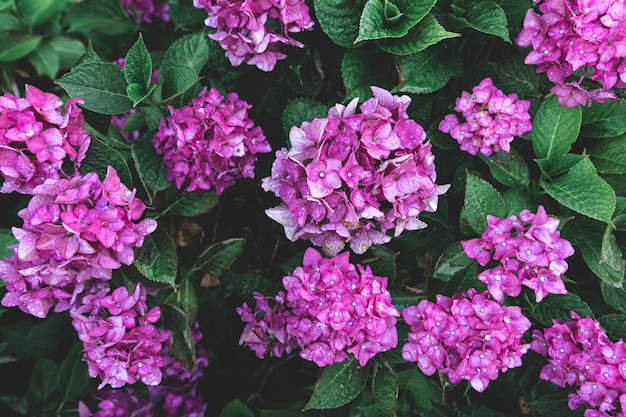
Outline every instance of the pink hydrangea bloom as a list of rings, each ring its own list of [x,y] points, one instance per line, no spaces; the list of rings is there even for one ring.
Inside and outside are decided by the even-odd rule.
[[[7,94],[0,96],[0,174],[5,180],[0,192],[7,193],[14,191],[25,194],[32,194],[35,187],[50,179],[66,178],[75,172],[65,172],[63,165],[66,161],[71,163],[74,171],[78,171],[81,162],[84,158],[90,143],[90,138],[84,127],[84,121],[81,109],[77,106],[83,102],[77,98],[70,99],[65,106],[65,116],[62,112],[63,101],[54,94],[45,92],[26,84],[26,99]]]
[[[360,114],[357,110],[358,98],[345,105],[338,104],[331,108],[326,118],[305,122],[299,127],[292,127],[289,137],[292,149],[277,150],[271,176],[262,180],[264,190],[273,192],[284,203],[266,211],[267,215],[284,226],[286,235],[290,240],[305,239],[322,248],[328,256],[337,255],[348,242],[355,253],[364,253],[371,245],[389,242],[391,237],[386,234],[391,229],[396,237],[406,230],[416,230],[428,226],[418,218],[422,212],[435,212],[439,198],[449,187],[435,184],[436,176],[434,158],[423,128],[408,117],[406,110],[411,100],[408,96],[396,96],[381,88],[371,87],[375,96],[360,105]]]
[[[243,321],[249,323],[244,330],[241,340],[255,351],[260,358],[266,351],[278,356],[293,349],[296,344],[301,348],[300,356],[322,367],[347,360],[351,353],[363,367],[376,353],[383,352],[395,347],[398,341],[396,322],[399,313],[391,302],[391,296],[387,288],[387,278],[374,275],[369,266],[349,264],[349,252],[327,259],[314,249],[308,248],[304,255],[304,265],[295,269],[292,274],[283,278],[286,294],[281,293],[275,298],[278,308],[269,309],[265,298],[259,294],[255,295],[257,307],[254,312],[246,305],[238,309]]]
[[[194,0],[193,5],[197,8],[204,8],[209,15],[204,24],[217,30],[208,37],[219,42],[233,66],[237,66],[244,62],[255,66],[264,71],[270,71],[275,67],[277,60],[283,59],[287,56],[280,51],[282,45],[292,45],[300,48],[305,46],[291,37],[289,33],[296,33],[306,30],[311,30],[313,23],[309,15],[309,10],[304,0],[283,0],[277,1],[259,0],[255,1],[235,0]]]
[[[465,120],[462,124],[456,114],[447,114],[439,125],[439,130],[450,134],[460,145],[460,149],[474,155],[479,152],[486,155],[501,151],[510,152],[510,144],[515,137],[519,137],[532,129],[529,111],[531,101],[519,100],[516,94],[506,95],[493,84],[491,78],[485,78],[473,89],[471,94],[463,90],[461,97],[457,98],[454,110],[460,113]]]
[[[153,18],[157,18],[166,22],[170,21],[169,12],[169,6],[167,0],[120,0],[121,5],[132,18],[137,22],[152,23]]]
[[[52,307],[56,311],[64,311],[80,302],[82,295],[96,289],[111,278],[111,270],[119,268],[123,264],[130,265],[134,259],[133,248],[142,246],[144,237],[156,229],[156,222],[151,219],[140,220],[145,210],[145,205],[121,182],[115,169],[109,167],[106,178],[101,182],[97,174],[93,173],[68,179],[50,179],[35,188],[33,197],[26,208],[20,211],[19,215],[24,221],[23,228],[13,228],[13,234],[18,242],[13,248],[12,256],[0,261],[0,275],[5,282],[7,291],[2,300],[3,306],[17,306],[23,311],[40,318],[44,318]]]
[[[561,277],[569,267],[565,259],[575,253],[569,241],[561,238],[558,229],[559,220],[547,215],[543,206],[539,206],[536,215],[525,209],[517,216],[513,215],[504,219],[488,215],[487,220],[488,226],[480,238],[476,238],[461,242],[466,255],[484,266],[492,259],[500,261],[502,265],[480,272],[479,280],[487,284],[490,293],[497,301],[502,301],[505,294],[512,296],[520,295],[522,285],[529,287],[535,291],[537,303],[549,294],[565,294],[567,291]]]
[[[268,153],[271,149],[260,127],[254,126],[254,122],[248,118],[247,109],[252,107],[238,97],[237,93],[231,93],[224,97],[214,88],[209,90],[205,89],[188,105],[179,109],[169,108],[170,115],[161,120],[159,129],[153,138],[153,144],[158,154],[162,154],[167,170],[167,179],[174,182],[176,187],[186,192],[191,192],[215,189],[219,195],[224,189],[234,184],[236,179],[244,177],[253,179],[257,153]]]
[[[127,388],[123,390],[116,389],[114,390],[100,391],[93,396],[98,402],[97,411],[93,414],[84,402],[80,402],[78,408],[78,416],[81,417],[148,417],[153,415],[151,411],[152,405],[148,400],[136,394],[132,388]]]
[[[140,381],[149,386],[161,384],[162,371],[165,361],[162,356],[162,344],[169,339],[170,334],[167,330],[159,332],[154,324],[160,319],[160,310],[158,306],[148,309],[146,302],[146,290],[141,284],[137,284],[133,293],[129,294],[125,287],[116,288],[110,295],[108,288],[84,297],[81,305],[71,310],[72,324],[84,346],[84,359],[87,363],[90,376],[102,378],[99,389],[108,384],[113,388],[117,388]]]
[[[431,375],[438,371],[445,373],[453,384],[467,379],[474,389],[481,392],[487,388],[489,381],[497,378],[500,371],[505,372],[509,369],[521,366],[523,356],[531,346],[521,343],[523,335],[531,326],[530,321],[522,315],[520,308],[516,306],[503,306],[491,299],[487,292],[477,292],[474,288],[457,294],[451,298],[439,294],[435,303],[423,299],[418,305],[405,308],[402,312],[402,316],[411,329],[408,335],[408,342],[402,347],[402,355],[405,360],[418,363],[419,368],[427,375]]]
[[[534,329],[531,349],[544,356],[548,356],[548,363],[542,369],[540,378],[562,387],[571,386],[577,387],[576,393],[569,393],[568,407],[573,410],[580,407],[593,407],[585,411],[585,416],[626,416],[626,364],[624,360],[626,353],[626,344],[622,339],[613,343],[606,335],[597,321],[587,317],[583,318],[571,311],[572,321],[553,320],[553,326],[542,331]]]
[[[610,2],[606,0],[544,0],[539,2],[538,13],[530,8],[524,20],[524,27],[517,38],[517,45],[526,48],[533,48],[524,61],[528,64],[537,65],[537,73],[546,73],[549,79],[557,85],[551,91],[557,95],[562,106],[572,107],[579,104],[589,104],[593,101],[605,103],[609,99],[617,98],[609,89],[626,87],[626,64],[624,60],[626,53],[626,4],[621,1]],[[587,75],[602,85],[599,89],[587,90],[580,85]],[[582,67],[582,75],[577,81],[569,82],[564,81]]]

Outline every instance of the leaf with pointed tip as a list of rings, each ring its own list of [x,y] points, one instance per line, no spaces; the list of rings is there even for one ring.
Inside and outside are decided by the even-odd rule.
[[[150,280],[161,283],[165,283],[175,287],[178,261],[175,247],[169,235],[162,226],[158,226],[154,232],[145,236],[143,246],[135,249],[135,259],[134,263],[138,271]]]
[[[446,39],[458,37],[461,34],[447,31],[437,20],[432,14],[428,14],[416,25],[408,31],[407,35],[397,39],[392,38],[379,40],[377,45],[384,51],[394,55],[409,55],[423,50]]]
[[[453,76],[459,76],[462,72],[463,68],[463,64],[459,57],[453,54],[449,54],[446,50],[433,48],[430,48],[410,55],[395,57],[397,67],[400,80],[398,85],[391,91],[418,94],[422,94],[434,92],[444,87]]]
[[[364,369],[359,370],[358,363],[356,360],[348,360],[325,367],[323,372],[318,382],[310,399],[302,410],[304,411],[314,409],[328,409],[341,407],[356,398],[365,388],[367,377]]]
[[[551,158],[555,156],[568,153],[572,145],[576,140],[580,131],[582,116],[580,106],[570,108],[561,106],[558,102],[556,96],[551,96],[542,105],[537,113],[533,122],[532,139],[533,147],[538,158]]]
[[[392,38],[400,38],[407,35],[408,31],[412,28],[424,18],[436,4],[436,0],[368,0],[365,5],[360,19],[358,36],[355,42],[370,40]]]

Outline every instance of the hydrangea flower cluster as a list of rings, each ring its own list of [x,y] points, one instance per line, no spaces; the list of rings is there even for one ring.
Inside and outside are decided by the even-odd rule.
[[[522,358],[531,345],[520,343],[524,334],[532,325],[517,306],[503,306],[492,299],[486,291],[478,292],[473,288],[450,297],[438,295],[435,303],[424,299],[416,306],[411,306],[402,310],[402,316],[411,329],[408,335],[408,343],[403,346],[402,355],[405,360],[418,363],[419,368],[427,375],[431,375],[438,371],[445,373],[453,384],[467,379],[476,391],[481,392],[487,388],[489,381],[497,379],[499,371],[505,372],[509,369],[521,366]]]
[[[148,400],[136,394],[132,388],[127,388],[124,390],[109,390],[99,392],[93,395],[99,402],[97,406],[97,411],[93,414],[84,402],[79,402],[78,413],[78,417],[118,417],[122,416],[129,417],[144,417],[151,416],[150,410],[152,405]]]
[[[396,347],[398,340],[396,321],[400,314],[391,302],[391,296],[387,288],[387,279],[373,274],[369,266],[349,264],[349,253],[345,252],[332,258],[324,258],[314,249],[310,248],[305,251],[303,266],[295,269],[292,274],[283,278],[283,284],[287,292],[276,297],[276,308],[272,311],[258,294],[255,299],[262,300],[255,313],[246,305],[238,310],[243,320],[249,323],[244,330],[241,341],[256,351],[258,357],[262,357],[262,347],[267,347],[271,353],[278,356],[293,349],[293,339],[301,349],[300,356],[322,367],[347,360],[351,352],[363,367],[377,353]],[[286,323],[286,337],[283,331],[282,324]],[[263,316],[267,312],[272,314]]]
[[[569,267],[565,259],[575,253],[571,243],[561,237],[557,229],[560,220],[547,215],[543,206],[539,206],[536,215],[525,209],[517,216],[513,215],[503,219],[488,215],[487,220],[488,226],[480,238],[476,238],[461,242],[466,255],[484,266],[492,259],[500,261],[500,265],[484,271],[477,277],[487,285],[490,293],[497,301],[502,301],[505,294],[512,296],[520,295],[522,285],[529,287],[535,291],[537,303],[549,294],[565,294],[567,291],[561,277]]]
[[[174,182],[177,188],[189,192],[215,189],[219,195],[224,189],[234,184],[235,180],[242,177],[253,178],[258,153],[268,153],[271,149],[260,127],[254,125],[253,121],[248,118],[247,109],[252,108],[249,104],[239,98],[236,93],[231,93],[224,97],[214,88],[209,90],[205,88],[190,104],[179,109],[169,108],[170,115],[161,120],[159,129],[153,138],[153,144],[158,154],[162,154],[167,170],[167,179]]]
[[[5,179],[0,192],[7,193],[14,191],[25,194],[32,194],[35,187],[41,184],[47,179],[66,178],[74,172],[66,173],[62,170],[65,161],[72,163],[76,172],[85,156],[90,143],[90,138],[84,127],[84,120],[81,109],[77,105],[83,101],[75,97],[65,104],[65,116],[62,112],[63,103],[60,98],[51,93],[44,92],[30,85],[26,85],[26,98],[20,98],[8,93],[0,97],[0,174]]]
[[[121,4],[124,9],[137,23],[142,21],[149,24],[152,23],[153,18],[157,18],[169,23],[170,18],[169,15],[169,7],[167,1],[163,0],[120,0]]]
[[[542,331],[534,329],[531,349],[544,356],[548,356],[548,363],[542,369],[540,378],[551,382],[563,388],[570,386],[576,386],[578,391],[569,394],[568,407],[573,410],[583,406],[594,407],[585,411],[585,417],[615,416],[620,417],[626,416],[626,344],[622,339],[614,343],[606,335],[597,321],[587,317],[583,318],[571,311],[572,320],[564,321],[553,319],[553,326]]]
[[[621,1],[597,0],[544,0],[538,7],[539,14],[532,9],[528,10],[524,20],[524,27],[516,39],[518,46],[534,49],[525,58],[526,64],[537,65],[537,73],[546,73],[550,81],[556,84],[551,91],[557,95],[561,105],[569,107],[594,101],[606,103],[608,99],[617,98],[609,90],[614,87],[619,88],[626,88],[626,51],[623,45],[626,41],[626,4]],[[580,85],[589,72],[592,80],[599,81],[603,87],[589,91]],[[583,67],[583,73],[578,81],[566,82],[566,78]]]
[[[418,218],[421,212],[436,212],[438,199],[450,186],[437,186],[434,158],[423,128],[407,116],[406,109],[412,100],[407,96],[396,96],[381,88],[372,87],[374,97],[361,104],[359,114],[357,110],[358,98],[345,105],[338,104],[329,110],[327,118],[319,118],[290,129],[291,150],[284,148],[276,152],[271,177],[263,178],[262,187],[283,200],[282,204],[266,211],[268,216],[284,226],[286,235],[291,240],[304,239],[322,247],[326,255],[333,256],[340,252],[348,242],[355,253],[364,253],[371,245],[389,242],[391,238],[385,233],[392,228],[396,237],[404,230],[416,230],[428,226]]]
[[[82,305],[70,311],[73,326],[84,346],[84,359],[87,363],[90,376],[102,378],[99,389],[108,384],[113,388],[119,388],[127,384],[133,384],[140,380],[147,385],[158,385],[162,379],[162,368],[166,361],[161,357],[162,343],[168,340],[170,335],[168,330],[159,332],[154,324],[160,319],[160,310],[158,306],[147,309],[145,287],[139,283],[132,294],[129,294],[125,287],[118,287],[109,295],[109,288],[103,289],[96,293],[84,296]]]
[[[266,72],[273,70],[277,61],[286,58],[285,54],[280,51],[282,45],[289,45],[301,48],[305,46],[289,35],[311,29],[314,24],[309,15],[309,10],[304,0],[261,1],[229,0],[193,0],[193,5],[198,9],[204,8],[209,15],[204,24],[217,30],[208,36],[212,39],[218,41],[226,52],[226,56],[234,67],[244,62],[250,65],[254,65]]]
[[[18,214],[24,221],[23,228],[13,228],[13,234],[19,243],[13,246],[12,256],[0,261],[0,275],[5,282],[7,292],[2,300],[4,306],[17,306],[25,312],[43,319],[52,307],[57,312],[67,310],[80,303],[80,296],[97,288],[99,284],[110,279],[112,270],[119,268],[123,264],[130,265],[134,259],[133,248],[142,246],[144,237],[156,229],[156,221],[149,219],[139,220],[147,207],[121,182],[116,170],[109,166],[105,180],[101,182],[96,173],[64,179],[50,179],[35,188],[33,197],[26,208],[22,209]]]
[[[439,130],[445,133],[449,133],[460,145],[460,149],[474,156],[479,152],[487,156],[499,151],[510,152],[510,144],[515,137],[519,137],[532,129],[529,111],[531,101],[518,99],[517,93],[506,95],[492,83],[491,78],[486,78],[472,89],[472,94],[466,91],[462,92],[461,97],[457,98],[454,110],[460,113],[465,120],[462,124],[456,114],[447,114],[439,125]]]

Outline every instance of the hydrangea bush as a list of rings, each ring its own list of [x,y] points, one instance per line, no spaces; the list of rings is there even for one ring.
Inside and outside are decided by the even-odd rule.
[[[0,415],[42,417],[239,417],[243,416],[382,417],[573,417],[626,416],[626,294],[624,290],[626,238],[626,47],[626,6],[619,0],[384,0],[83,0],[79,1],[9,0],[0,5]]]

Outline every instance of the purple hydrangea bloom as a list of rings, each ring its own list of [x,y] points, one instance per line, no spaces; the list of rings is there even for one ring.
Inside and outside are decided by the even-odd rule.
[[[517,44],[522,47],[532,49],[525,59],[526,64],[537,65],[537,73],[546,73],[551,82],[556,84],[551,91],[557,95],[561,105],[571,107],[581,104],[589,104],[593,101],[604,103],[616,97],[609,89],[626,87],[626,54],[624,46],[626,41],[626,5],[623,1],[593,0],[539,0],[538,12],[529,8],[524,21],[524,27],[517,38]],[[601,88],[589,90],[580,86],[587,75],[601,84]],[[579,79],[572,81],[565,80],[582,67],[582,74]]]
[[[559,220],[547,215],[543,206],[539,206],[536,215],[525,209],[517,216],[513,215],[504,219],[488,215],[487,220],[488,226],[480,238],[476,238],[461,242],[466,255],[484,266],[492,259],[500,261],[501,265],[484,271],[478,276],[479,280],[487,284],[490,293],[497,301],[502,301],[505,295],[518,296],[523,285],[535,290],[537,303],[549,294],[565,294],[567,291],[561,277],[569,267],[565,259],[575,253],[569,241],[561,238],[558,229]]]
[[[247,324],[241,338],[242,343],[252,348],[260,358],[267,352],[280,357],[284,351],[288,353],[297,345],[301,348],[300,356],[322,367],[347,360],[351,353],[363,367],[376,353],[383,352],[395,347],[398,341],[396,322],[399,313],[391,302],[391,296],[387,288],[387,278],[374,275],[369,266],[349,264],[349,252],[330,258],[324,258],[315,249],[309,248],[304,255],[304,265],[295,269],[292,274],[283,278],[286,294],[280,293],[275,299],[276,308],[270,310],[266,298],[259,294],[254,295],[258,305],[253,312],[246,304],[237,310]]]
[[[153,417],[152,409],[152,404],[147,400],[136,394],[132,388],[127,388],[123,390],[113,390],[101,391],[93,395],[98,402],[97,411],[93,414],[84,402],[80,402],[78,408],[78,417]]]
[[[481,392],[487,388],[489,381],[497,378],[500,371],[505,372],[509,369],[521,366],[522,362],[521,358],[529,349],[531,345],[521,343],[523,335],[531,326],[530,321],[522,315],[520,308],[516,306],[503,306],[491,299],[487,292],[477,292],[474,288],[457,294],[451,298],[439,294],[435,303],[423,299],[418,305],[405,308],[402,312],[402,316],[411,329],[408,335],[408,343],[403,346],[402,355],[405,360],[418,363],[419,368],[427,375],[431,375],[438,371],[445,373],[453,384],[467,379],[474,389]]]
[[[152,23],[153,18],[157,18],[166,22],[170,21],[169,12],[169,6],[167,0],[120,0],[120,2],[125,11],[137,22]]]
[[[155,230],[157,225],[153,219],[139,220],[147,207],[120,180],[116,170],[109,167],[106,178],[101,182],[95,173],[64,179],[50,179],[35,188],[33,197],[26,208],[17,213],[25,221],[22,228],[13,228],[13,234],[18,241],[13,247],[12,256],[0,261],[0,275],[5,282],[7,291],[2,300],[3,306],[17,306],[23,311],[43,319],[52,307],[56,311],[64,311],[79,303],[82,296],[95,290],[111,278],[111,270],[119,268],[123,264],[130,265],[134,259],[133,248],[142,246],[144,237]]]
[[[158,306],[148,309],[146,302],[146,291],[142,284],[137,284],[133,293],[129,294],[124,286],[117,288],[109,295],[109,287],[84,297],[81,305],[71,310],[72,324],[84,346],[84,359],[87,363],[90,377],[100,377],[102,381],[99,388],[109,385],[113,388],[117,388],[140,381],[149,386],[160,384],[165,361],[161,355],[162,345],[171,336],[168,330],[159,332],[154,325],[160,318],[160,310]]]
[[[7,94],[0,96],[0,175],[5,179],[0,192],[7,193],[14,191],[25,194],[32,194],[35,187],[50,179],[67,178],[75,172],[65,173],[63,165],[65,161],[70,162],[74,171],[78,171],[81,162],[84,158],[90,143],[90,138],[84,127],[84,118],[78,105],[83,103],[81,99],[75,98],[68,100],[65,106],[65,116],[61,110],[63,103],[60,98],[53,94],[44,92],[30,85],[26,85],[26,99]]]
[[[473,89],[471,94],[463,90],[461,97],[457,98],[454,110],[460,113],[466,121],[462,123],[456,114],[447,114],[439,125],[439,130],[449,134],[460,144],[460,149],[474,155],[479,152],[486,155],[501,151],[510,152],[510,144],[515,137],[519,137],[532,129],[529,111],[531,101],[519,100],[516,94],[505,95],[501,90],[494,86],[491,78],[485,78]]]
[[[286,235],[290,240],[305,239],[322,248],[328,256],[337,255],[348,242],[355,253],[364,253],[371,245],[389,242],[391,237],[386,234],[391,229],[396,237],[406,230],[416,230],[428,226],[418,218],[421,212],[436,212],[438,199],[449,187],[435,184],[436,176],[434,158],[423,128],[408,117],[406,110],[411,100],[408,96],[396,96],[381,88],[372,87],[374,97],[361,104],[359,114],[357,110],[358,98],[345,105],[337,104],[329,112],[327,117],[305,122],[299,127],[292,127],[289,137],[292,148],[277,150],[271,176],[263,179],[262,188],[272,192],[284,202],[266,211],[267,215],[284,226]]]
[[[193,99],[189,105],[178,109],[169,108],[170,115],[161,120],[159,129],[153,138],[153,144],[157,153],[162,155],[167,169],[167,179],[174,182],[177,187],[187,193],[190,192],[215,189],[219,195],[224,189],[234,184],[236,179],[244,177],[253,178],[257,154],[270,152],[271,148],[262,131],[248,116],[247,111],[251,106],[239,98],[236,93],[231,93],[224,97],[214,88],[209,90],[205,88],[198,97]]]
[[[193,5],[197,8],[204,8],[209,15],[204,24],[217,30],[208,37],[219,42],[233,66],[237,66],[244,62],[253,65],[264,71],[271,71],[275,66],[277,61],[286,58],[285,54],[280,51],[282,45],[292,45],[300,48],[305,46],[291,37],[289,33],[296,33],[306,30],[311,30],[313,23],[309,15],[309,10],[304,0],[257,0],[253,1],[235,0],[194,0]]]
[[[562,387],[571,386],[577,387],[576,392],[569,395],[568,407],[573,410],[580,407],[593,407],[585,411],[585,416],[626,416],[626,364],[624,360],[626,353],[626,344],[622,339],[613,343],[606,335],[597,321],[587,317],[583,318],[571,311],[572,320],[568,321],[553,319],[553,326],[542,331],[534,329],[531,349],[544,356],[548,356],[548,363],[542,369],[540,378]]]

